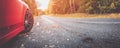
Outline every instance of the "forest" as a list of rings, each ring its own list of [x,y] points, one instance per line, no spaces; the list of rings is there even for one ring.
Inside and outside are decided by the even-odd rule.
[[[47,14],[65,14],[78,13],[82,13],[97,14],[102,14],[115,13],[119,13],[120,11],[120,0],[50,0],[50,2],[47,10],[46,11]]]

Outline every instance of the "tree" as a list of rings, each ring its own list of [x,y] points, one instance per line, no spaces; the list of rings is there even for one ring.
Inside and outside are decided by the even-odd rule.
[[[35,0],[22,0],[26,3],[27,3],[30,8],[32,13],[34,16],[38,16],[38,14],[37,5]]]
[[[111,13],[120,13],[120,0],[51,0],[50,3],[48,11],[49,13],[58,14],[62,14],[75,13],[85,13],[98,14]]]

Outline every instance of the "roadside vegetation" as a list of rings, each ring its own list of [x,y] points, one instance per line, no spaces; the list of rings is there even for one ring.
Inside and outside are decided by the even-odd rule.
[[[119,16],[120,10],[120,0],[50,0],[49,5],[47,10],[43,11],[39,9],[38,11],[37,6],[37,2],[36,4],[35,0],[24,0],[30,7],[31,10],[33,15],[35,16],[44,15],[42,14],[51,15],[51,14],[58,17],[62,17],[77,18],[120,18],[120,14]]]
[[[120,0],[51,0],[48,8],[48,13],[55,14],[63,14],[78,13],[84,13],[97,14],[112,13],[119,13],[120,11]]]
[[[90,16],[97,18],[95,17],[106,18],[104,17],[109,18],[114,18],[112,17],[116,18],[120,16],[119,14],[120,12],[120,0],[50,0],[49,6],[47,11],[46,9],[46,14],[53,14],[57,16],[64,17],[69,17],[67,16],[72,17],[80,17],[78,18],[82,17],[80,18],[85,17],[92,17]],[[113,14],[115,15],[110,15]],[[83,15],[84,13],[84,17]]]
[[[31,13],[35,16],[38,16],[44,13],[42,10],[38,9],[37,8],[37,4],[35,0],[23,0],[24,2],[28,4],[29,8],[31,9]]]
[[[51,14],[50,16],[58,17],[63,18],[120,18],[120,14],[110,13],[112,14],[92,14],[80,13],[74,13],[72,14]]]

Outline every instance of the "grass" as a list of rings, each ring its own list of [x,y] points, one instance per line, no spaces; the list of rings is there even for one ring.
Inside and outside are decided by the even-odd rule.
[[[114,14],[116,13],[110,14],[91,14],[79,13],[76,13],[72,14],[60,14],[52,15],[52,16],[64,18],[120,18],[120,14]]]

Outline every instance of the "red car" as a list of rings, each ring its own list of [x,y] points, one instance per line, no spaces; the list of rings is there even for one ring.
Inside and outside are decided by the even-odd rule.
[[[23,31],[25,32],[29,32],[32,28],[33,24],[34,20],[33,22],[33,17],[31,13],[27,4],[26,4],[21,0],[0,0],[0,45],[1,45],[7,42],[18,34]]]

